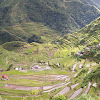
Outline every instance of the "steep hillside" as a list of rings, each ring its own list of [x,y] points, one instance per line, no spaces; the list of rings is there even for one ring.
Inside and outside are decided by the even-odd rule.
[[[70,71],[71,69],[74,74],[76,72],[75,76],[72,78],[71,83],[72,84],[67,85],[71,87],[71,91],[69,91],[65,94],[63,95],[70,99],[81,100],[83,99],[88,100],[88,98],[91,98],[91,100],[94,98],[94,100],[96,99],[100,99],[99,97],[100,95],[100,17],[98,18],[85,27],[81,29],[81,30],[77,32],[72,34],[68,34],[64,36],[65,37],[61,39],[56,41],[57,42],[63,46],[65,47],[65,45],[72,47],[70,49],[71,55],[68,53],[67,53],[70,58],[72,54],[72,58],[74,55],[74,60],[77,59],[77,63],[74,64],[73,67],[69,67]],[[67,62],[69,60],[67,60],[63,62],[67,67],[69,63]],[[76,98],[78,93],[78,96],[82,96],[80,97],[75,99],[75,96]],[[62,92],[60,91],[58,94],[59,94]],[[80,72],[79,69],[82,69]],[[71,63],[73,62],[71,59]],[[85,95],[87,96],[84,97],[84,95]],[[80,85],[77,84],[80,83]],[[75,86],[74,90],[73,88]],[[76,48],[77,46],[77,50]],[[65,100],[67,100],[66,98]],[[83,97],[82,95],[83,94]]]
[[[98,18],[92,22],[91,23],[80,30],[79,31],[72,34],[68,34],[64,36],[64,37],[67,43],[68,40],[69,41],[75,45],[76,46],[80,46],[84,45],[82,46],[94,45],[100,42],[100,17]]]
[[[81,2],[78,0],[65,1],[63,0],[29,0],[4,0],[6,1],[0,0],[0,26],[5,26],[11,25],[9,26],[15,25],[19,23],[35,22],[39,22],[45,24],[43,25],[49,26],[49,27],[59,31],[63,33],[70,33],[74,32],[83,27],[87,24],[88,24],[100,15],[100,12],[94,7]]]
[[[0,80],[0,94],[4,100],[5,99],[16,100],[20,100],[20,98],[18,98],[24,96],[26,100],[30,100],[35,98],[37,100],[40,98],[40,100],[45,100],[43,99],[49,100],[49,99],[53,100],[52,97],[55,97],[60,94],[65,96],[69,99],[74,99],[83,94],[87,94],[91,95],[89,98],[93,96],[93,98],[98,98],[98,100],[99,100],[100,90],[100,42],[99,38],[100,34],[100,16],[99,18],[92,22],[88,25],[76,33],[70,34],[65,35],[64,38],[57,38],[56,41],[49,42],[40,44],[40,43],[33,42],[29,44],[25,42],[17,41],[13,41],[5,43],[4,44],[0,46],[0,71],[1,71],[0,75],[5,74],[9,76],[9,80]],[[39,89],[37,95],[33,94],[33,93],[37,91],[30,91],[29,89],[33,87]],[[25,25],[21,25],[22,29],[26,29]],[[83,96],[78,100],[82,100]],[[15,71],[14,68],[19,68]],[[19,30],[19,25],[17,27]],[[86,99],[88,96],[85,96]],[[22,86],[23,88],[20,87]]]
[[[18,40],[27,42],[31,43],[29,41],[31,38],[31,42],[35,42],[42,43],[49,42],[55,39],[60,37],[61,36],[61,32],[60,34],[59,32],[48,27],[43,24],[34,22],[31,22],[27,23],[23,23],[11,26],[4,27],[0,28],[0,44],[2,44],[6,42],[14,41],[18,41]],[[33,37],[35,38],[32,38]]]

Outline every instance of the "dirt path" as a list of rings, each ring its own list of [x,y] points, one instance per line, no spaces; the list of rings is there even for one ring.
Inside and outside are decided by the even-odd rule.
[[[73,99],[78,96],[81,92],[82,90],[82,88],[78,89],[80,90],[75,91],[73,95],[69,98],[69,100]]]

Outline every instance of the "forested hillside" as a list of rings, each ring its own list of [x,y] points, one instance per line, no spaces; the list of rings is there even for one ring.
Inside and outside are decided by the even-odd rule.
[[[86,46],[91,45],[95,45],[95,44],[100,42],[100,17],[98,18],[92,22],[91,23],[80,30],[79,31],[72,34],[68,34],[64,36],[65,39],[71,41],[73,43],[75,44],[73,45],[79,46],[83,46],[81,45]]]
[[[0,34],[5,33],[6,33],[12,36],[12,35],[16,36],[16,39],[7,39],[7,41],[16,40],[22,40],[22,39],[26,41],[28,38],[37,33],[36,32],[36,31],[32,33],[29,32],[30,30],[31,29],[27,29],[28,25],[31,24],[30,26],[33,27],[37,24],[36,28],[40,27],[40,24],[43,25],[60,32],[61,34],[72,33],[83,27],[88,24],[100,15],[100,11],[96,8],[95,7],[90,5],[90,4],[83,3],[79,0],[70,0],[72,1],[66,0],[28,0],[0,0],[0,26],[2,29],[0,29],[1,33]],[[24,31],[22,25],[23,25],[25,24],[26,29]],[[3,40],[2,34],[0,37]],[[55,32],[53,34],[57,33],[59,32]],[[3,29],[3,31],[1,30]],[[2,43],[4,43],[3,41]],[[23,34],[20,34],[21,33]]]

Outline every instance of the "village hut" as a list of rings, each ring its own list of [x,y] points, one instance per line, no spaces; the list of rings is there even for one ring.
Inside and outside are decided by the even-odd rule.
[[[0,68],[0,72],[3,72],[3,70],[4,69]]]
[[[86,51],[90,51],[90,48],[88,47],[85,48]]]
[[[19,70],[18,67],[13,68],[16,70]]]
[[[8,76],[4,76],[4,80],[8,80]]]
[[[3,77],[7,75],[6,74],[2,74],[2,78],[5,78]]]
[[[8,76],[5,75],[7,74],[2,74],[2,80],[8,80]]]
[[[19,69],[18,67],[18,70],[22,70],[21,66]]]
[[[60,63],[55,64],[59,67],[60,65]]]
[[[42,68],[38,65],[35,65],[34,68],[35,69],[39,69]]]

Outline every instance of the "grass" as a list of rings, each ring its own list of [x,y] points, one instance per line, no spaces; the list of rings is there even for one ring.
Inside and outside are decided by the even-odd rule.
[[[88,94],[94,94],[96,91],[95,87],[91,87]]]
[[[100,97],[98,96],[86,95],[85,96],[83,95],[79,97],[74,100],[100,100]]]
[[[14,70],[9,70],[11,71],[1,72],[6,74],[9,75],[27,75],[25,76],[30,75],[40,75],[38,76],[45,75],[67,75],[67,71],[63,70],[62,71],[58,70],[52,70],[51,72],[51,70],[37,71],[37,72],[30,70],[26,73],[20,71]]]
[[[31,99],[36,100],[48,100],[49,98],[48,94],[47,93],[43,93],[41,96],[35,97],[30,97],[32,96],[28,97],[19,97],[21,98],[17,97],[10,97],[9,95],[7,96],[2,96],[3,99],[6,100],[4,99],[13,100],[33,100]]]
[[[24,95],[22,96],[28,95],[29,91],[17,90],[10,89],[4,88],[0,88],[0,94],[4,94],[13,95],[11,96],[16,95],[14,96],[18,95],[21,96]]]
[[[2,83],[2,85],[0,82],[0,87],[2,87],[6,85]]]

